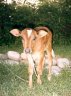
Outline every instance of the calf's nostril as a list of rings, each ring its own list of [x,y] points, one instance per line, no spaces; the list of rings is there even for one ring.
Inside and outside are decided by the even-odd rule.
[[[25,53],[30,53],[30,49],[28,48],[26,48],[25,51]]]

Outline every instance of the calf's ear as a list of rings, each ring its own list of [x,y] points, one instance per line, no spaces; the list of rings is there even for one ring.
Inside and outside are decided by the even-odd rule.
[[[10,31],[11,34],[17,37],[21,36],[20,35],[20,31],[18,29],[14,29]]]
[[[43,37],[47,35],[48,33],[46,31],[42,30],[40,30],[38,35],[41,37]]]

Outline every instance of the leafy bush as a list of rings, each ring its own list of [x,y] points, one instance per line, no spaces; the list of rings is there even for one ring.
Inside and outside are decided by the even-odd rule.
[[[5,45],[9,45],[11,43],[16,43],[16,38],[15,38],[11,35],[9,31],[14,28],[17,28],[21,30],[25,28],[25,27],[29,27],[33,28],[37,26],[50,26],[50,27],[53,31],[53,44],[71,44],[71,13],[70,9],[71,9],[69,1],[67,2],[65,2],[65,0],[62,2],[61,0],[57,3],[58,2],[54,2],[50,4],[47,2],[43,3],[40,5],[39,5],[37,9],[29,6],[30,5],[26,6],[25,5],[21,6],[15,6],[17,5],[13,3],[8,5],[9,4],[1,3],[0,4],[0,45],[7,44]],[[18,42],[20,41],[17,38]]]

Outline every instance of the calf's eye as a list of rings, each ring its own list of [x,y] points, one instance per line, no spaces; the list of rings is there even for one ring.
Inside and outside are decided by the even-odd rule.
[[[36,40],[36,37],[34,35],[33,40]]]

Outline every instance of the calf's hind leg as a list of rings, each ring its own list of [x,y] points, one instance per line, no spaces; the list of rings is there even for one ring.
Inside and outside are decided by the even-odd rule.
[[[52,49],[48,49],[48,64],[49,62],[48,67],[48,79],[50,82],[51,78],[51,74],[52,62]]]

